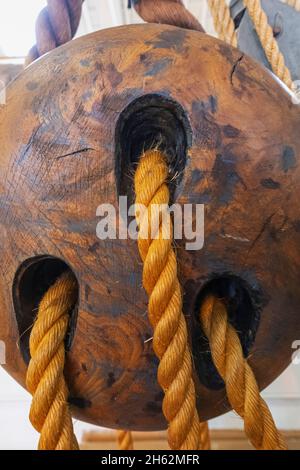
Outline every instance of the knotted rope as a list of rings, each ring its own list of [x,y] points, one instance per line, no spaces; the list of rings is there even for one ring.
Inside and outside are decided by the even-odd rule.
[[[134,449],[133,444],[133,440],[131,432],[123,430],[119,430],[116,434],[117,434],[117,439],[118,449],[121,450],[132,450]]]
[[[185,7],[182,0],[141,0],[133,1],[134,8],[143,20],[150,23],[159,23],[172,25],[188,29],[196,30],[204,33],[204,31],[200,23]]]
[[[77,30],[81,16],[83,0],[47,0],[47,6],[39,13],[36,23],[36,44],[29,52],[24,65],[28,65],[42,55],[71,40],[74,36]]]
[[[163,413],[169,425],[168,432],[168,439],[171,449],[185,449],[194,450],[199,448],[199,439],[200,427],[196,404],[195,388],[192,375],[192,359],[188,344],[188,338],[186,322],[182,310],[182,295],[177,273],[177,263],[175,254],[172,244],[172,228],[166,224],[160,221],[157,234],[151,233],[151,219],[158,207],[168,208],[170,197],[170,193],[167,185],[168,175],[168,167],[163,154],[157,150],[151,150],[144,153],[140,160],[134,179],[136,199],[136,204],[147,208],[143,215],[137,205],[136,216],[139,229],[138,246],[140,254],[144,264],[143,271],[143,285],[149,296],[148,313],[149,319],[154,331],[153,336],[153,349],[160,361],[158,369],[158,381],[165,394],[163,402]]]
[[[79,448],[74,432],[68,401],[68,389],[64,376],[65,354],[65,347],[64,343],[69,323],[69,314],[77,300],[77,285],[73,276],[68,273],[62,275],[47,292],[40,303],[37,317],[30,336],[30,349],[31,359],[27,371],[26,384],[29,391],[33,396],[30,412],[30,420],[35,429],[40,433],[38,449],[43,450],[74,450]]]
[[[229,401],[233,409],[244,419],[244,426],[245,432],[251,442],[256,449],[273,450],[286,450],[286,445],[282,436],[276,428],[274,421],[267,405],[260,395],[258,386],[252,370],[246,359],[244,358],[240,340],[236,331],[229,322],[226,307],[222,301],[212,296],[207,296],[200,309],[200,319],[204,332],[208,339],[214,364],[225,383],[227,395]]]

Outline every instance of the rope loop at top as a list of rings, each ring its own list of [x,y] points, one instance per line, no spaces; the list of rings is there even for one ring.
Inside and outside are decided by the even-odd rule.
[[[204,32],[204,30],[199,22],[185,7],[182,0],[133,0],[132,3],[139,16],[145,21],[149,23],[158,23],[172,25],[183,28]]]
[[[39,13],[36,23],[36,45],[31,48],[25,61],[25,67],[46,53],[71,40],[76,33],[81,17],[83,0],[47,0],[47,6]],[[204,32],[203,28],[198,21],[184,6],[181,0],[135,0],[132,3],[136,11],[146,22],[155,23],[161,23]],[[131,6],[131,2],[129,2],[129,7]]]
[[[36,23],[36,45],[30,50],[24,65],[28,65],[39,57],[61,45],[71,40],[74,36],[77,30],[81,17],[83,0],[47,0],[47,6],[39,13]]]

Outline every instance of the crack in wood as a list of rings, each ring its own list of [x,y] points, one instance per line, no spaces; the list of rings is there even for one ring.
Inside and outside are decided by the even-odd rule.
[[[85,149],[81,149],[62,155],[57,157],[56,160],[58,160],[71,156],[90,151],[95,151],[95,149],[93,148],[83,148]]]

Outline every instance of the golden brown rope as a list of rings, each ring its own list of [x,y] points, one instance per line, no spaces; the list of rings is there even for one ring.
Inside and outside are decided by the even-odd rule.
[[[265,401],[261,398],[258,386],[252,370],[246,359],[244,358],[240,340],[237,333],[233,327],[229,322],[225,304],[220,300],[212,296],[207,296],[200,309],[200,319],[204,332],[208,339],[214,363],[220,375],[224,380],[228,399],[232,407],[244,420],[245,433],[255,448],[261,450],[286,450],[286,445],[281,434],[277,429],[269,409]]]
[[[154,330],[153,343],[154,351],[160,361],[158,369],[158,381],[164,392],[163,413],[169,425],[168,432],[168,439],[171,449],[183,449],[194,450],[199,448],[200,429],[196,403],[196,396],[192,373],[193,369],[191,355],[188,344],[188,338],[186,322],[182,310],[182,296],[177,273],[177,264],[176,257],[172,244],[172,235],[164,223],[159,223],[158,234],[151,234],[151,213],[154,213],[156,205],[163,205],[168,206],[170,199],[169,189],[167,185],[168,173],[168,167],[164,156],[159,150],[151,150],[144,153],[140,160],[135,176],[135,182],[136,204],[143,204],[147,209],[142,215],[137,206],[136,217],[139,229],[138,248],[144,264],[143,271],[143,285],[149,296],[148,313],[150,322]]]
[[[204,33],[204,30],[199,22],[185,7],[182,0],[134,0],[133,5],[140,17],[145,21],[151,23],[159,23],[172,25],[188,29],[196,30]]]
[[[237,47],[238,42],[234,22],[231,16],[230,9],[228,5],[225,0],[208,0],[208,4],[213,20],[214,26],[219,38],[223,40],[232,46]]]
[[[208,422],[201,422],[200,425],[200,449],[203,450],[211,450],[211,443],[209,429]]]
[[[36,23],[36,44],[29,52],[24,65],[28,65],[42,55],[71,40],[74,36],[77,30],[81,16],[83,0],[47,0],[47,6],[39,13]]]
[[[274,73],[291,89],[293,89],[293,83],[290,71],[286,65],[283,54],[280,51],[276,38],[274,37],[273,30],[268,21],[268,18],[262,7],[260,0],[243,0],[261,43],[263,49]],[[231,16],[230,9],[225,0],[208,0],[208,4],[213,18],[214,26],[219,38],[237,48],[238,42],[234,22]],[[300,5],[300,0],[286,0],[286,3],[298,10]]]
[[[30,336],[30,350],[31,358],[28,368],[26,380],[27,388],[33,397],[30,412],[30,420],[35,429],[40,433],[38,449],[43,450],[74,450],[79,448],[73,429],[72,419],[68,402],[68,389],[64,376],[65,354],[65,347],[64,343],[69,323],[69,314],[77,300],[77,286],[74,278],[71,274],[67,273],[61,276],[47,292],[40,303],[37,317]]]
[[[285,64],[284,56],[280,51],[277,41],[274,37],[272,28],[268,22],[268,18],[261,5],[261,0],[244,0],[244,3],[247,8],[250,17],[253,23],[265,53],[274,73],[290,88],[292,88],[292,80],[290,72],[288,68]]]
[[[120,430],[116,432],[117,438],[118,449],[121,450],[132,450],[134,449],[133,442],[132,434],[130,431]]]

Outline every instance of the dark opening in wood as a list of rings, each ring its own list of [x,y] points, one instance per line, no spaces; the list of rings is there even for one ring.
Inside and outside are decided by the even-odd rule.
[[[202,329],[199,319],[201,305],[204,299],[208,294],[212,294],[217,297],[223,300],[226,304],[230,323],[234,326],[239,336],[243,351],[244,357],[247,357],[254,342],[259,323],[262,304],[262,296],[257,290],[252,288],[242,279],[233,275],[229,274],[220,277],[216,277],[209,281],[199,293],[196,301],[192,329],[192,341],[193,353],[196,368],[200,381],[209,389],[217,390],[224,387],[224,383],[217,371],[213,363],[210,350],[209,343]]]
[[[127,196],[132,204],[134,199],[132,179],[139,159],[143,151],[156,147],[165,152],[169,163],[170,171],[170,188],[172,201],[176,199],[176,193],[179,189],[187,159],[187,152],[192,143],[192,133],[187,114],[179,103],[160,94],[149,94],[135,100],[122,112],[117,123],[115,136],[116,168],[116,178],[119,195]]]
[[[66,263],[59,259],[48,256],[39,256],[27,260],[21,265],[16,274],[13,286],[13,298],[15,311],[19,334],[19,344],[21,352],[26,363],[30,361],[29,342],[30,333],[37,313],[39,304],[42,298],[51,285],[53,285],[57,278],[66,271],[72,271]],[[77,313],[77,304],[70,314],[70,320],[68,332],[66,339],[66,349],[69,350],[73,339],[76,325]]]

